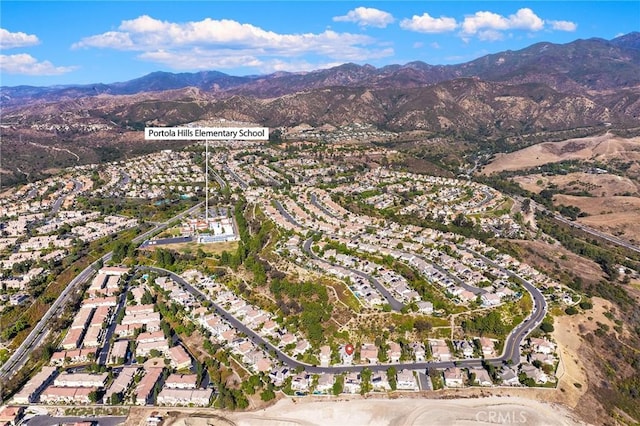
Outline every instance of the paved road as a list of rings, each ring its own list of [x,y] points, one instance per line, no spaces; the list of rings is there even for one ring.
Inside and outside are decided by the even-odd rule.
[[[338,365],[323,367],[304,363],[292,358],[266,339],[247,326],[229,312],[219,305],[206,294],[191,285],[178,275],[170,271],[155,267],[146,266],[142,268],[169,275],[173,280],[182,286],[195,297],[201,300],[209,300],[214,311],[240,332],[245,334],[254,344],[265,349],[269,352],[273,353],[278,360],[292,368],[302,367],[308,372],[314,374],[329,373],[333,374],[345,372],[359,372],[366,368],[375,371],[385,371],[393,365],[398,371],[403,369],[423,371],[434,368],[439,369],[450,368],[456,366],[466,368],[482,368],[483,361],[496,366],[502,366],[510,360],[520,362],[519,345],[526,335],[525,330],[535,323],[528,320],[518,327],[508,336],[503,353],[500,357],[489,359],[469,359],[445,362],[437,362],[431,361],[419,362],[385,363],[365,365],[354,365],[348,366]]]
[[[234,180],[236,180],[242,189],[246,189],[249,185],[241,178],[230,168],[226,165],[221,166],[225,172],[226,172],[232,176]]]
[[[273,200],[274,203],[276,208],[283,216],[286,220],[295,226],[299,227],[300,228],[306,228],[296,220],[282,205],[279,200]]]
[[[124,307],[126,303],[126,295],[129,285],[132,276],[130,276],[127,281],[123,287],[123,291],[118,297],[118,303],[115,310],[113,312],[112,316],[115,320],[110,321],[106,331],[103,338],[104,342],[99,354],[97,361],[99,365],[107,365],[107,359],[110,349],[110,342],[111,338],[115,332],[115,329],[117,325],[115,318],[117,318],[118,314]]]
[[[458,277],[450,272],[446,269],[430,260],[421,256],[414,255],[419,259],[432,266],[439,271],[439,272],[455,282],[459,286],[477,295],[481,295],[487,293],[485,289],[468,284]]]
[[[503,270],[510,275],[518,279],[525,288],[532,296],[534,304],[532,313],[520,324],[514,328],[507,338],[504,345],[503,354],[499,357],[491,360],[491,363],[500,364],[509,360],[515,365],[520,362],[520,344],[533,329],[540,325],[547,311],[547,305],[544,297],[536,287],[532,284],[516,274],[501,267],[478,253],[472,252],[491,264]],[[278,209],[286,219],[295,225],[303,228],[282,206],[276,199],[275,204]],[[461,360],[456,362],[456,365],[468,367],[481,367],[481,360]],[[437,368],[446,368],[454,363],[442,363],[424,362],[424,366],[431,366]],[[307,239],[303,245],[303,249],[313,257],[318,258],[310,250],[312,239]],[[398,368],[410,368],[399,364]]]
[[[35,416],[27,421],[25,424],[29,426],[57,426],[61,424],[71,424],[83,422],[96,422],[100,426],[117,426],[125,423],[127,417],[119,416],[86,417],[62,417],[40,416]]]
[[[541,292],[531,283],[520,276],[509,270],[500,266],[485,256],[470,249],[459,247],[482,259],[487,263],[503,271],[520,282],[531,295],[533,302],[533,309],[531,314],[520,324],[512,330],[504,346],[503,356],[511,360],[514,365],[518,364],[520,361],[519,343],[534,329],[540,325],[546,315],[548,306]]]
[[[319,209],[328,216],[333,218],[342,220],[343,219],[335,215],[326,208],[323,204],[319,202],[317,197],[315,193],[311,193],[310,198],[311,203],[317,207]]]
[[[226,188],[227,184],[221,176],[214,170],[210,167],[208,169],[213,176],[217,183],[219,184],[220,188],[221,189],[222,189]]]
[[[41,342],[46,334],[46,329],[53,317],[57,315],[58,311],[67,301],[74,292],[77,286],[88,281],[93,274],[100,261],[107,262],[111,259],[112,251],[101,257],[101,259],[93,263],[86,268],[72,280],[53,303],[49,309],[16,351],[12,355],[7,362],[0,367],[0,378],[11,378],[15,372],[22,368],[28,359],[30,354]]]
[[[303,244],[302,248],[310,257],[328,264],[346,269],[355,275],[356,275],[369,281],[382,295],[386,299],[392,310],[397,311],[401,311],[404,306],[404,304],[393,297],[393,296],[385,286],[372,276],[364,272],[339,265],[333,263],[319,257],[310,249],[313,242],[313,238],[308,238]]]
[[[47,334],[47,328],[52,318],[57,315],[58,311],[68,300],[70,296],[80,284],[86,283],[94,273],[100,262],[105,263],[111,260],[112,251],[104,255],[98,260],[89,265],[72,280],[53,303],[40,321],[35,326],[27,337],[20,346],[0,368],[0,379],[8,379],[21,369],[27,361],[31,352],[39,345]],[[132,239],[132,242],[139,243],[167,227],[169,223],[191,213],[202,206],[203,202],[191,207],[191,208],[156,226],[152,229]]]
[[[68,194],[63,194],[55,200],[48,215],[50,217],[56,216]],[[75,179],[71,179],[74,183],[74,188],[70,194],[76,194],[80,192],[83,188],[83,183]]]
[[[531,207],[537,210],[552,215],[557,220],[572,227],[576,228],[602,239],[640,254],[640,247],[620,238],[610,235],[589,227],[576,221],[572,221],[557,213],[549,210],[544,206],[530,199]],[[512,196],[519,201],[522,202],[529,198],[518,196]]]

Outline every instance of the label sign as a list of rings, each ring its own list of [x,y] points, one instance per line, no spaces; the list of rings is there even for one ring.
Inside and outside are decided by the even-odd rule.
[[[265,127],[145,127],[145,140],[269,140],[269,128]]]

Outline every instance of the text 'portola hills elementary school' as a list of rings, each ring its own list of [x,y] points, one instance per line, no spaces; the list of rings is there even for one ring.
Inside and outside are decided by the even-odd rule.
[[[201,140],[205,139],[210,140],[268,140],[269,136],[269,128],[265,127],[145,127],[145,140]]]

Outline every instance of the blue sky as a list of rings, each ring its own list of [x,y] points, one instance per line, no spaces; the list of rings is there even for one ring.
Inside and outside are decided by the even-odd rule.
[[[217,2],[159,1],[129,2],[131,1],[3,1],[0,6],[0,84],[6,86],[105,83],[129,80],[154,71],[189,72],[204,70],[217,70],[234,75],[263,74],[278,71],[304,71],[328,67],[348,62],[378,66],[419,60],[431,64],[454,64],[468,61],[484,55],[510,49],[517,50],[538,42],[566,43],[579,38],[599,37],[608,39],[640,29],[640,1],[528,1],[472,1],[316,2],[312,1],[260,2],[234,1]]]

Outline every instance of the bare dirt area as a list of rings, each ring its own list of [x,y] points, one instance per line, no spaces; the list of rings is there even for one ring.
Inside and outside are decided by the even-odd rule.
[[[526,255],[527,263],[543,271],[560,273],[563,271],[571,272],[582,279],[586,283],[596,283],[605,277],[600,266],[595,262],[575,254],[559,245],[553,245],[542,241],[522,240],[511,240],[512,243],[516,244],[526,251]]]
[[[578,218],[579,222],[607,233],[621,237],[633,242],[640,241],[640,197],[627,197],[623,196],[609,197],[582,197],[563,195],[556,195],[554,198],[554,204],[561,205],[574,206],[587,213],[589,216]]]
[[[629,193],[633,194],[639,191],[638,185],[628,178],[612,174],[599,174],[579,172],[562,175],[547,176],[540,174],[534,174],[514,177],[513,180],[521,185],[524,189],[534,193],[539,193],[551,185],[555,185],[561,192],[572,192],[585,191],[596,197],[608,197],[616,195]]]
[[[482,173],[486,175],[496,172],[511,170],[520,170],[539,166],[545,164],[569,160],[596,160],[604,162],[616,159],[627,161],[640,160],[640,137],[628,138],[623,138],[607,133],[603,135],[557,142],[548,142],[534,145],[515,152],[505,154],[503,153],[497,154],[494,160],[482,169]]]
[[[266,409],[249,412],[235,412],[231,413],[213,410],[175,409],[171,411],[146,409],[146,415],[140,413],[145,409],[133,410],[126,424],[127,426],[144,425],[143,420],[154,411],[164,417],[163,426],[267,426],[277,425],[288,426],[299,425],[303,426],[322,425],[349,425],[386,426],[477,424],[481,425],[517,423],[531,425],[580,425],[586,424],[579,421],[565,408],[555,403],[545,403],[521,397],[499,396],[490,396],[482,398],[449,399],[401,398],[394,399],[370,397],[365,398],[357,397],[334,399],[291,399],[287,398]]]
[[[595,365],[601,360],[587,355],[587,348],[592,344],[585,341],[583,336],[596,330],[600,324],[605,324],[612,329],[615,323],[604,315],[614,309],[611,302],[595,296],[592,300],[594,308],[578,315],[555,317],[553,336],[558,345],[558,350],[561,357],[561,362],[558,368],[559,383],[558,388],[562,390],[562,402],[572,408],[579,407],[580,417],[592,419],[604,419],[606,416],[603,408],[599,402],[595,390],[589,392],[593,383],[597,383],[602,379],[598,377],[599,366]]]

